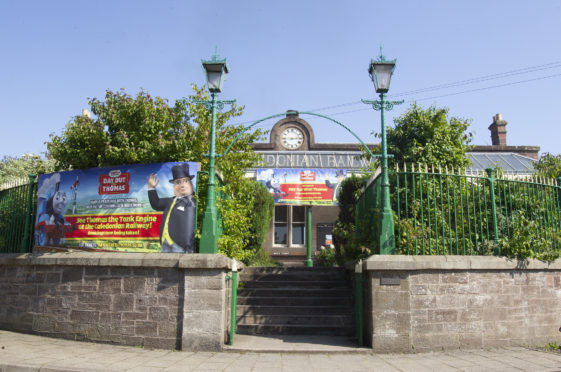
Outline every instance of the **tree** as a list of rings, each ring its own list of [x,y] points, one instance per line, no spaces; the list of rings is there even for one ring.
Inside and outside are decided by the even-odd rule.
[[[369,175],[353,175],[344,179],[341,184],[341,190],[338,201],[339,205],[339,212],[333,232],[334,243],[337,250],[336,257],[340,264],[343,265],[347,262],[366,257],[370,254],[370,251],[363,250],[362,237],[358,237],[356,226],[356,208],[357,200],[363,186],[368,179]]]
[[[544,153],[540,158],[538,162],[533,165],[536,170],[538,175],[543,177],[550,178],[554,178],[561,177],[561,154],[555,155],[548,153]]]
[[[135,98],[122,91],[114,92],[107,90],[104,102],[95,98],[88,100],[94,117],[78,116],[68,123],[65,130],[60,136],[52,134],[47,146],[49,153],[57,162],[59,168],[84,168],[126,164],[178,161],[188,161],[201,162],[203,170],[208,168],[208,158],[203,156],[209,152],[210,143],[211,113],[197,100],[208,100],[208,94],[203,89],[193,85],[193,94],[187,98],[176,101],[171,107],[166,99],[151,96],[142,90]],[[245,250],[250,238],[250,224],[254,194],[250,193],[244,179],[246,169],[252,167],[259,156],[251,150],[250,143],[260,140],[263,133],[259,130],[242,133],[244,129],[241,125],[226,124],[232,118],[242,115],[243,108],[233,104],[230,110],[216,113],[216,153],[222,153],[235,137],[241,135],[228,154],[217,159],[217,170],[221,175],[224,185],[218,189],[224,197],[218,199],[223,226],[223,234],[219,242],[219,251],[237,259],[243,259],[251,255],[251,250]],[[206,197],[206,185],[208,177],[204,175],[198,179],[198,238]]]
[[[473,134],[467,131],[469,124],[469,120],[449,116],[449,108],[438,108],[434,105],[425,110],[415,103],[401,116],[394,119],[395,127],[387,127],[387,141],[388,153],[394,155],[389,164],[417,163],[421,163],[436,167],[446,167],[463,168],[470,164],[469,158],[465,155],[470,148],[469,144],[473,138]]]
[[[52,159],[42,159],[38,154],[27,153],[20,157],[15,157],[5,156],[0,162],[0,185],[20,180],[28,180],[28,175],[32,173],[36,175],[53,172],[55,169],[55,161]]]
[[[104,102],[94,98],[89,100],[91,111],[97,118],[93,119],[85,115],[77,116],[69,123],[61,136],[51,134],[51,141],[47,143],[48,152],[57,162],[57,167],[83,169],[91,167],[99,167],[112,165],[172,161],[191,158],[193,154],[188,151],[194,128],[188,121],[189,117],[185,101],[177,101],[173,107],[169,107],[166,100],[159,97],[154,98],[142,90],[134,99],[123,91],[115,92],[107,90]]]

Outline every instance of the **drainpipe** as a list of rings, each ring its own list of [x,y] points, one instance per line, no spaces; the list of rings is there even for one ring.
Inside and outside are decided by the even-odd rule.
[[[306,224],[306,238],[307,257],[305,263],[306,267],[313,267],[313,263],[311,255],[312,249],[312,207],[307,205],[306,209],[307,213]]]
[[[358,341],[359,346],[362,347],[363,345],[363,285],[362,264],[362,260],[359,260],[355,267],[355,324],[356,334]]]
[[[237,297],[238,275],[237,265],[237,261],[234,260],[232,267],[232,271],[231,276],[226,276],[226,281],[231,279],[232,283],[231,292],[230,327],[230,331],[229,344],[233,346],[236,327],[236,317]]]

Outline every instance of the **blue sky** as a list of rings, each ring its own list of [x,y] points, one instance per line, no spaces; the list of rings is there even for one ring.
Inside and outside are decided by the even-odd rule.
[[[380,129],[380,114],[359,102],[361,98],[372,99],[376,96],[367,71],[370,59],[378,56],[380,44],[387,58],[398,58],[389,96],[407,100],[387,115],[390,126],[394,116],[403,114],[413,100],[424,106],[434,105],[449,107],[451,115],[472,120],[470,130],[475,131],[474,144],[491,144],[488,128],[497,112],[507,121],[507,144],[512,145],[537,145],[545,152],[560,153],[561,75],[561,0],[540,0],[533,3],[518,1],[377,1],[224,1],[140,1],[25,1],[3,0],[0,4],[0,125],[4,134],[0,137],[0,155],[18,156],[27,152],[43,153],[50,133],[60,134],[71,118],[85,108],[89,97],[102,98],[106,89],[116,90],[122,88],[134,96],[141,88],[172,101],[191,94],[190,83],[204,84],[205,79],[200,60],[212,56],[216,45],[220,55],[227,58],[230,70],[221,98],[232,99],[245,106],[245,114],[235,122],[246,123],[291,109],[303,111],[339,106],[317,112],[332,116],[351,128],[366,142],[379,142],[370,132]],[[354,142],[354,138],[343,129],[321,119],[306,117],[314,129],[317,142]],[[544,66],[497,79],[486,79],[477,83],[398,96],[403,93],[538,66]],[[275,123],[273,119],[261,126],[268,129]]]

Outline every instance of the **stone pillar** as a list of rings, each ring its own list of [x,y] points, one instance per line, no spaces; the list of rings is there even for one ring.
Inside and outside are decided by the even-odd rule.
[[[201,350],[208,351],[221,351],[224,345],[224,335],[227,327],[224,314],[228,306],[226,302],[226,285],[231,282],[226,282],[225,274],[223,269],[207,269],[203,270],[193,270],[185,271],[185,292],[183,326],[182,341],[182,350],[197,351]]]
[[[364,301],[366,302],[366,310],[364,314],[366,322],[367,332],[366,338],[370,338],[372,348],[375,353],[402,353],[411,352],[411,337],[410,326],[411,314],[409,280],[409,274],[404,271],[367,271],[366,287],[367,291]]]

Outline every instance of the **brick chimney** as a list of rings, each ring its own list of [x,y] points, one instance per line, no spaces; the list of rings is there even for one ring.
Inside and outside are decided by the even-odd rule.
[[[492,145],[495,146],[499,145],[503,146],[507,146],[506,139],[506,129],[507,121],[503,120],[501,114],[497,113],[493,118],[493,122],[488,128],[491,132]]]

